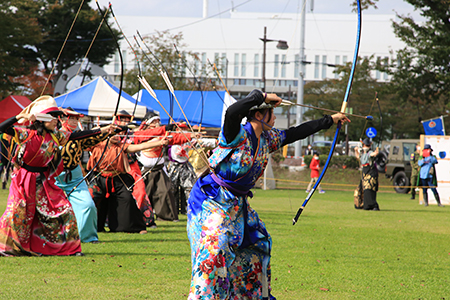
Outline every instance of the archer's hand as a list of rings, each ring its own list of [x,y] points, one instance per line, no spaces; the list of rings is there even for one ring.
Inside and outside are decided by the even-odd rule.
[[[160,146],[167,146],[169,143],[169,137],[165,137],[161,139],[160,142]]]
[[[192,132],[190,136],[192,140],[193,139],[201,139],[202,135],[202,133],[200,132]]]
[[[282,99],[275,94],[270,94],[268,92],[264,102],[274,104],[275,106],[276,107],[280,105],[282,101]]]
[[[103,127],[101,127],[101,131],[102,133],[106,133],[107,132],[109,134],[115,133],[113,132],[120,127],[116,126],[118,125],[110,124],[110,125]]]
[[[336,125],[340,120],[342,125],[343,124],[346,122],[351,122],[350,119],[348,119],[346,115],[341,113],[337,113],[330,116],[333,118],[333,121]]]
[[[17,115],[16,114],[16,118],[17,120],[24,119],[27,121],[34,122],[36,121],[36,119],[35,115],[27,113],[21,113]]]

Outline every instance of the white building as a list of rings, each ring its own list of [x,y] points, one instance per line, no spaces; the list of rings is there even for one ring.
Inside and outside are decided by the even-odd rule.
[[[118,21],[130,41],[134,44],[133,37],[137,30],[145,37],[160,31],[170,30],[172,34],[183,32],[183,41],[189,46],[185,50],[197,53],[202,63],[207,65],[207,58],[212,62],[219,57],[224,71],[222,76],[226,82],[227,88],[236,99],[242,97],[255,88],[262,88],[262,79],[263,43],[260,39],[264,37],[264,27],[267,27],[267,39],[284,40],[290,47],[286,50],[276,49],[276,43],[266,42],[266,92],[273,92],[286,97],[289,88],[295,93],[298,88],[301,14],[244,13],[231,11],[229,17],[201,18],[145,17],[139,16],[117,16]],[[305,42],[305,81],[322,80],[326,78],[336,78],[333,65],[345,64],[353,59],[357,29],[357,14],[322,14],[306,13]],[[373,55],[375,59],[388,57],[390,61],[396,59],[391,55],[397,50],[404,47],[403,43],[394,36],[392,25],[392,20],[396,18],[395,14],[389,15],[362,14],[361,40],[359,56],[364,57]],[[134,56],[125,40],[121,40],[121,46],[127,69],[135,67]],[[104,67],[107,73],[117,78],[120,73],[120,65],[117,53],[112,62]],[[389,80],[387,75],[374,71],[373,76],[382,81]],[[286,121],[278,116],[277,125],[282,128],[287,126]]]
[[[267,27],[267,39],[285,40],[290,48],[286,50],[276,49],[276,43],[266,42],[266,91],[285,92],[288,86],[296,87],[299,69],[300,35],[300,14],[289,14],[249,13],[231,12],[230,18],[180,18],[158,17],[120,16],[116,17],[131,42],[138,29],[143,36],[153,35],[156,31],[170,30],[174,34],[182,31],[187,50],[197,53],[203,64],[207,64],[207,59],[213,61],[219,57],[224,59],[222,61],[228,88],[235,93],[246,93],[257,87],[261,87],[263,44],[264,27]],[[339,65],[352,60],[356,40],[357,20],[356,14],[321,14],[307,13],[306,18],[305,49],[305,60],[311,63],[306,65],[305,81],[337,77],[332,73],[333,68],[327,65]],[[359,55],[363,57],[373,55],[378,58],[396,59],[390,55],[390,51],[399,49],[404,46],[393,34],[392,23],[395,15],[362,15],[361,45]],[[119,75],[118,56],[104,69],[111,75]],[[125,54],[128,69],[134,67],[132,51],[128,50]],[[387,80],[387,75],[373,73],[378,80]],[[121,44],[122,49],[128,49],[126,42],[122,39]]]

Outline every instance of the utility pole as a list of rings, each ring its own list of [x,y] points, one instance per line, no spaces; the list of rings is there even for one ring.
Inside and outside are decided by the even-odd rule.
[[[305,53],[304,55],[305,49],[305,30],[306,8],[306,0],[303,0],[300,35],[300,43],[299,64],[300,70],[298,80],[298,84],[297,103],[303,105],[304,87],[304,76],[305,72],[304,67]],[[296,120],[297,126],[303,122],[303,114],[302,107],[297,106],[296,113]],[[302,141],[300,140],[295,143],[295,152],[294,156],[298,158],[301,156],[301,151]]]

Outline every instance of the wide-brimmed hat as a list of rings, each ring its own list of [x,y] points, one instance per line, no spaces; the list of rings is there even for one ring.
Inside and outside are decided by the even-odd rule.
[[[133,116],[125,110],[122,110],[118,112],[116,116],[128,117],[130,118]]]
[[[153,121],[158,119],[159,121],[160,119],[159,113],[158,115],[157,113],[153,111],[148,111],[150,112],[147,112],[144,118],[145,119],[146,119],[145,123],[146,125],[150,125]]]
[[[432,149],[430,144],[425,144],[424,147],[424,151],[426,149],[430,149],[432,151],[434,150]]]
[[[194,130],[203,130],[207,128],[197,125],[193,125],[192,128]]]
[[[365,138],[362,142],[364,145],[369,146],[373,143],[372,142],[369,138]]]
[[[187,124],[184,122],[177,122],[179,123],[175,123],[177,124],[177,128],[186,129],[188,128]]]
[[[46,95],[44,96],[40,96],[20,112],[23,113],[32,114],[36,116],[37,120],[44,121],[49,121],[52,119],[48,115],[48,119],[44,116],[47,114],[53,117],[64,114],[58,107],[53,97]],[[19,123],[23,123],[25,119],[22,119],[17,122]]]
[[[79,118],[84,117],[84,114],[77,112],[72,108],[70,107],[65,108],[67,109],[62,109],[62,110],[66,116],[72,116],[81,117]]]

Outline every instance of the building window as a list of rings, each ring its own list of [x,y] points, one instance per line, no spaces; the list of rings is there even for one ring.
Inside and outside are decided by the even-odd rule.
[[[127,66],[126,61],[127,63],[127,52],[126,50],[122,50],[123,61],[124,61],[123,65],[123,69],[126,70]]]
[[[385,57],[384,65],[387,69],[388,65],[389,59],[388,57]],[[388,73],[385,72],[383,75],[383,79],[386,80],[388,80]]]
[[[336,55],[335,58],[335,65],[338,66],[340,65],[340,56]],[[339,75],[336,71],[335,73],[335,78],[338,78],[339,76]]]
[[[228,60],[226,56],[226,53],[222,53],[221,67],[222,71],[221,69],[222,76],[223,76],[227,77],[228,75]]]
[[[202,54],[202,67],[201,65],[202,71],[202,75],[205,76],[206,76],[206,69],[207,59],[207,55],[204,51]]]
[[[322,57],[322,77],[320,78],[325,79],[327,76],[327,57],[328,56],[324,55]]]
[[[342,64],[345,66],[347,63],[347,57],[345,54],[342,58]],[[344,74],[342,71],[340,75],[342,76]]]
[[[315,63],[314,78],[318,79],[319,77],[319,73],[320,67],[319,69],[320,61],[319,63],[320,58],[319,55],[315,55]]]
[[[116,51],[116,53],[114,57],[114,72],[117,73],[120,71],[120,61],[118,51]]]
[[[234,63],[234,76],[237,77],[239,76],[239,54],[235,53],[234,58],[235,62]]]
[[[241,57],[241,77],[245,77],[246,75],[246,54],[242,54]]]
[[[198,56],[199,53],[195,53],[194,56],[196,57],[194,61],[194,72],[197,76],[199,74],[200,70],[200,65],[199,61]]]
[[[295,55],[294,73],[294,78],[298,78],[300,74],[299,75],[300,70],[299,65],[300,67],[300,55],[298,54]]]
[[[375,77],[378,81],[381,77],[381,72],[378,70],[376,70],[376,75]],[[376,65],[379,66],[381,65],[381,57],[377,57],[376,61]]]
[[[279,56],[277,53],[274,58],[274,76],[276,79],[279,75]]]
[[[260,76],[259,71],[259,54],[255,54],[254,59],[254,77],[258,77]]]
[[[286,55],[283,54],[282,56],[281,69],[281,77],[284,78],[286,77],[286,63],[287,65],[286,59]]]

